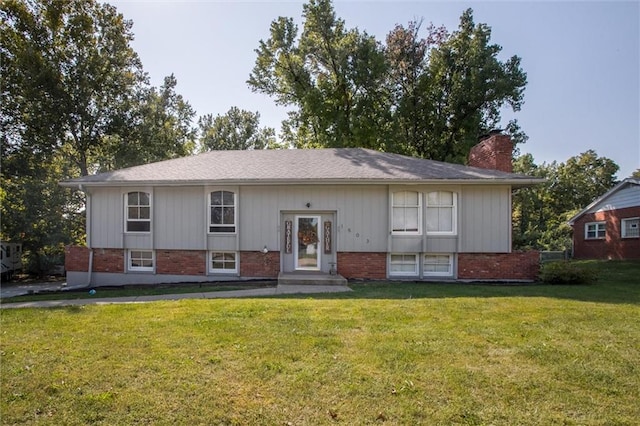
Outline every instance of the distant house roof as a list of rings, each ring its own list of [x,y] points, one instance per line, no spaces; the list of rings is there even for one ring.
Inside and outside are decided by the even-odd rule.
[[[176,185],[199,184],[246,184],[329,183],[424,183],[428,182],[487,183],[511,184],[516,188],[542,182],[542,179],[516,174],[459,165],[358,148],[336,149],[214,151],[192,156],[157,162],[64,181],[60,184],[69,187],[92,186]]]
[[[595,207],[602,204],[609,198],[619,191],[630,186],[636,186],[640,187],[640,179],[636,178],[626,178],[604,194],[596,199],[582,210],[571,218],[567,223],[570,225],[572,225],[582,216],[590,211]],[[638,205],[640,205],[640,199],[638,199]]]

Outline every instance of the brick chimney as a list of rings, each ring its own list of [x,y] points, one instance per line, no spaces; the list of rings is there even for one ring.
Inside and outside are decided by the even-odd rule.
[[[513,171],[512,156],[513,145],[509,136],[496,132],[492,132],[471,149],[469,154],[468,165],[474,167],[497,170],[511,173]]]

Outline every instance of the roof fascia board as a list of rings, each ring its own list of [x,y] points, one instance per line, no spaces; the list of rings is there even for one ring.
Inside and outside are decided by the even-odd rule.
[[[573,226],[576,220],[586,213],[594,207],[604,201],[627,184],[640,185],[640,180],[632,178],[627,178],[620,182],[606,193],[596,199],[591,203],[567,221],[567,224]]]
[[[180,181],[103,181],[99,182],[85,181],[62,181],[58,185],[69,188],[92,187],[129,187],[145,185],[150,186],[191,186],[214,185],[254,185],[258,186],[271,185],[289,185],[293,184],[310,185],[365,185],[380,184],[387,185],[391,184],[396,185],[454,184],[479,185],[509,185],[518,188],[544,183],[546,179],[532,178],[512,179],[487,179],[438,179],[408,180],[376,179],[370,180],[356,179],[352,180],[338,179],[306,180],[222,180],[210,181],[206,180]]]

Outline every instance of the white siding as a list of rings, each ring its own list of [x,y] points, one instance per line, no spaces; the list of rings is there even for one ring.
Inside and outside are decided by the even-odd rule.
[[[459,226],[460,252],[489,252],[498,253],[511,251],[511,199],[510,195],[511,191],[509,186],[468,186],[463,188],[460,205],[460,221]]]
[[[601,211],[605,211],[640,206],[640,186],[631,184],[627,184],[627,186],[617,191],[607,198],[593,207],[587,212],[590,213]]]
[[[170,249],[201,250],[205,249],[203,233],[206,219],[205,197],[201,187],[157,187],[154,192],[154,217],[153,226],[156,249]]]
[[[91,243],[92,247],[106,248],[123,248],[124,218],[123,196],[120,187],[116,188],[92,188],[90,196],[91,198],[89,214],[92,216],[88,222],[90,228],[88,231],[91,236]]]
[[[293,185],[276,187],[250,186],[240,188],[240,230],[240,250],[262,250],[266,244],[269,250],[279,250],[282,245],[280,227],[280,212],[299,212],[300,214],[316,212],[336,212],[337,251],[386,251],[387,243],[388,211],[387,191],[386,186],[346,186],[342,185],[328,186],[311,186]]]

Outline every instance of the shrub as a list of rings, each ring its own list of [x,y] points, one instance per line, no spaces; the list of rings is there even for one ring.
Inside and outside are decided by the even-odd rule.
[[[568,261],[556,261],[543,264],[541,269],[540,278],[542,282],[549,284],[593,284],[597,279],[597,274],[594,270],[588,269],[583,265],[581,265]]]

